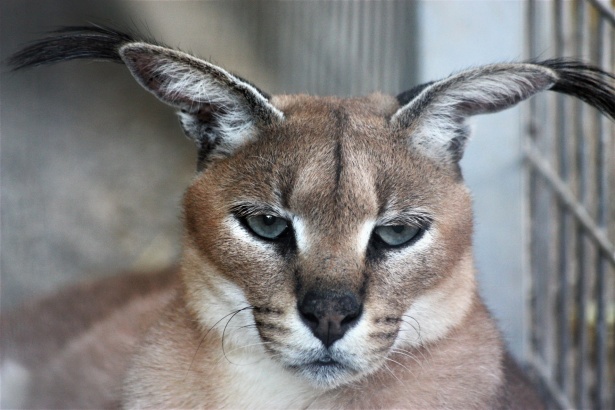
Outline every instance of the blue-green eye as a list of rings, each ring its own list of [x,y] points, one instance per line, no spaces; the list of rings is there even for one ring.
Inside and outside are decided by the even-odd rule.
[[[288,228],[288,223],[285,219],[271,215],[257,215],[253,216],[250,216],[245,219],[248,226],[255,234],[266,239],[274,240],[281,236]]]
[[[390,246],[399,246],[408,242],[417,236],[421,232],[420,228],[404,225],[389,225],[385,226],[379,226],[375,228],[374,233],[386,244]]]

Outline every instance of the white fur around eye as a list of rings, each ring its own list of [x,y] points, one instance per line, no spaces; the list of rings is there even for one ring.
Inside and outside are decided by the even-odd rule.
[[[297,216],[292,216],[290,219],[292,223],[292,227],[294,231],[295,238],[298,248],[300,252],[306,252],[309,248],[310,244],[309,237],[308,233],[306,229],[306,226],[301,218]]]
[[[430,248],[434,241],[434,236],[436,236],[435,228],[432,226],[430,229],[426,230],[418,240],[407,248],[409,251],[416,252],[422,252]]]
[[[360,227],[357,239],[357,250],[358,254],[363,254],[365,251],[371,237],[374,227],[376,223],[374,220],[368,220],[363,223],[364,224]]]
[[[270,246],[265,242],[254,237],[254,235],[246,231],[246,229],[232,216],[228,216],[224,221],[224,222],[228,229],[236,239],[249,244],[253,246],[258,246],[264,249],[270,248]]]

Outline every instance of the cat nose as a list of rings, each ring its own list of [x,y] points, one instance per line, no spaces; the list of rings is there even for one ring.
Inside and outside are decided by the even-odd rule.
[[[311,330],[314,335],[328,348],[336,341],[342,338],[348,329],[355,325],[358,321],[362,312],[362,306],[355,295],[351,293],[323,292],[309,291],[298,304],[298,310],[303,321]]]

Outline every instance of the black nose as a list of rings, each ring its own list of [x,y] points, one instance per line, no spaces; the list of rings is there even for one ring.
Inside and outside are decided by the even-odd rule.
[[[317,292],[312,291],[307,293],[299,303],[298,308],[300,315],[304,322],[312,331],[315,336],[322,341],[324,345],[328,348],[336,341],[343,337],[346,331],[357,323],[362,311],[362,307],[356,297],[351,293]]]

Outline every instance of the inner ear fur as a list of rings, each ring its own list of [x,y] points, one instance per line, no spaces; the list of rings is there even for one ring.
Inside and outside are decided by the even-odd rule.
[[[541,91],[550,90],[571,95],[588,103],[612,118],[615,117],[615,88],[613,88],[613,76],[594,67],[572,60],[553,59],[534,63],[521,63],[488,65],[464,71],[439,81],[423,84],[397,96],[401,106],[390,120],[394,126],[411,130],[410,143],[414,148],[442,163],[457,164],[462,157],[470,133],[466,123],[467,118],[479,114],[492,113],[509,108]]]
[[[144,43],[130,43],[120,48],[119,53],[122,59],[138,82],[162,101],[179,109],[182,127],[187,136],[194,141],[199,149],[199,158],[200,166],[213,157],[229,155],[246,142],[256,137],[259,125],[267,124],[284,119],[283,113],[269,103],[268,96],[247,82],[221,68],[182,52],[155,45]]]

